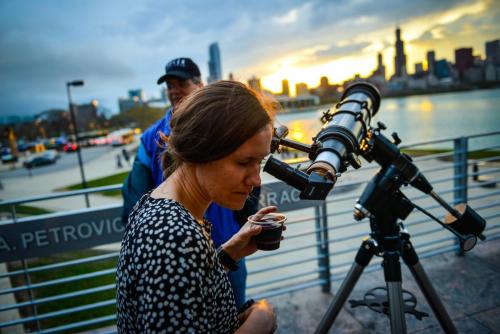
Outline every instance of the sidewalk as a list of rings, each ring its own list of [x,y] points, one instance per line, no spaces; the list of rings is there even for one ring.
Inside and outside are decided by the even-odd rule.
[[[56,172],[40,173],[33,172],[31,178],[26,170],[26,175],[18,177],[6,178],[2,178],[3,190],[0,191],[0,197],[4,200],[15,199],[36,196],[47,195],[67,186],[73,184],[82,183],[78,164],[70,168]],[[97,158],[85,163],[84,168],[86,180],[90,180],[103,177],[130,170],[134,156],[130,158],[130,166],[123,162],[123,168],[117,168],[116,163],[116,155],[121,153],[122,148],[130,150],[136,146],[136,143],[125,146],[110,148],[110,150]],[[73,196],[59,199],[26,203],[26,205],[43,208],[55,211],[62,211],[81,208],[85,208],[85,201],[84,196]],[[89,194],[90,202],[91,207],[101,206],[110,204],[121,203],[122,199],[119,197],[114,197],[104,196],[100,194]]]
[[[480,243],[463,258],[452,253],[448,253],[420,260],[432,284],[459,333],[500,333],[500,239]],[[269,302],[274,306],[278,321],[277,334],[303,334],[314,333],[322,318],[325,314],[341,284],[341,280],[332,283],[331,293],[322,293],[320,287],[311,288],[275,297],[269,298]],[[364,273],[354,288],[328,333],[333,334],[383,334],[390,333],[390,324],[388,316],[373,311],[364,306],[352,309],[348,300],[362,300],[365,293],[373,288],[385,286],[382,269],[369,273]],[[402,264],[403,280],[403,289],[412,292],[417,299],[416,309],[429,315],[420,321],[411,315],[406,315],[407,333],[426,334],[444,333],[430,307],[406,266]],[[115,326],[85,332],[85,334],[107,334],[116,332]]]
[[[500,239],[480,243],[463,258],[452,253],[448,253],[421,260],[422,265],[455,325],[459,333],[500,333]],[[322,293],[320,286],[268,299],[276,308],[279,324],[277,333],[288,334],[313,333],[331,303],[334,294],[338,291],[341,281],[337,281],[332,283],[332,294]],[[387,316],[375,312],[364,306],[352,309],[347,301],[328,333],[390,333],[390,324]],[[436,318],[413,278],[407,267],[403,264],[403,288],[413,293],[417,299],[417,310],[430,314],[420,322],[411,315],[406,315],[408,333],[443,333]],[[363,274],[348,299],[362,300],[365,293],[373,288],[385,286],[383,270]]]

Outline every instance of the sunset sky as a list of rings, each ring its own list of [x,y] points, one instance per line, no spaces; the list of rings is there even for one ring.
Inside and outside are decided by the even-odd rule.
[[[148,98],[159,96],[161,87],[156,85],[157,78],[163,73],[165,62],[176,57],[187,56],[198,62],[205,82],[208,75],[208,45],[217,40],[221,50],[224,78],[231,72],[237,80],[245,81],[253,75],[261,78],[265,88],[278,93],[281,89],[281,79],[288,78],[293,93],[295,82],[306,82],[310,87],[318,85],[321,76],[327,76],[332,83],[339,83],[357,74],[367,75],[375,68],[377,52],[382,52],[388,75],[393,73],[395,27],[400,26],[406,49],[409,72],[413,72],[414,62],[424,62],[427,50],[434,49],[438,59],[454,60],[454,49],[461,47],[474,47],[474,54],[484,56],[484,42],[500,38],[500,4],[495,0],[442,1],[426,0],[410,2],[390,0],[368,1],[364,0],[336,1],[204,1],[200,0],[162,1],[75,1],[1,0],[0,5],[0,115],[33,114],[51,108],[67,108],[65,82],[77,79],[85,79],[85,87],[74,88],[73,96],[76,103],[85,103],[96,98],[104,108],[118,112],[117,98],[126,96],[129,89],[143,88]]]

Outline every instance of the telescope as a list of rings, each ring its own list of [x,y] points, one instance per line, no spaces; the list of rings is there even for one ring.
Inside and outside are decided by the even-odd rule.
[[[371,234],[368,240],[363,241],[353,264],[326,314],[323,318],[316,333],[326,333],[335,319],[358,279],[374,255],[383,257],[383,265],[387,289],[388,300],[379,301],[378,305],[390,305],[379,312],[387,314],[390,318],[392,333],[406,333],[405,313],[412,313],[420,319],[423,313],[415,310],[413,306],[405,304],[402,297],[400,257],[405,261],[446,333],[456,333],[456,329],[419,262],[408,233],[401,222],[416,208],[457,236],[461,251],[469,251],[477,244],[477,238],[484,240],[483,232],[487,222],[476,212],[465,203],[453,208],[437,194],[430,183],[413,162],[411,157],[403,152],[396,146],[402,143],[397,133],[392,133],[392,141],[381,133],[387,127],[379,121],[375,127],[371,125],[372,120],[379,110],[381,101],[380,94],[375,86],[365,82],[359,82],[352,85],[345,90],[339,103],[322,114],[321,120],[324,125],[309,145],[287,139],[288,129],[283,126],[274,129],[270,152],[279,152],[281,145],[307,153],[311,163],[305,172],[271,156],[267,161],[263,170],[300,191],[300,198],[308,200],[325,200],[342,173],[350,167],[357,169],[361,167],[360,156],[369,162],[375,161],[381,168],[365,187],[354,208],[354,220],[370,219]],[[408,199],[400,189],[404,186],[411,186],[430,196],[446,210],[447,214],[443,222]]]
[[[482,233],[486,223],[471,207],[462,205],[459,209],[452,207],[433,191],[433,187],[412,161],[410,156],[401,152],[397,146],[402,142],[396,132],[392,133],[392,142],[380,132],[387,127],[379,121],[376,128],[371,126],[371,121],[379,110],[381,99],[378,89],[370,83],[359,82],[352,85],[345,90],[339,103],[322,115],[321,120],[324,124],[310,145],[287,139],[288,129],[283,126],[275,128],[271,145],[271,153],[278,151],[282,145],[307,153],[312,162],[305,172],[293,167],[271,156],[267,161],[263,170],[300,191],[299,198],[310,200],[324,200],[332,189],[340,175],[350,166],[356,169],[361,167],[360,156],[369,162],[376,161],[384,171],[391,170],[391,177],[383,179],[385,183],[381,186],[382,178],[370,183],[356,205],[354,216],[358,221],[374,214],[374,202],[381,198],[380,189],[392,186],[397,190],[402,186],[410,185],[430,196],[448,211],[445,224],[437,220],[440,224],[458,237],[464,250],[469,250],[473,248],[478,238],[484,240]],[[409,213],[404,217],[397,217],[403,220]]]

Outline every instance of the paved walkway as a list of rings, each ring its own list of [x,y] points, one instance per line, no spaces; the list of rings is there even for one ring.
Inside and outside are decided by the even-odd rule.
[[[492,333],[500,333],[500,239],[480,243],[463,258],[452,253],[444,254],[420,260],[422,265],[444,305],[459,333],[487,334]],[[268,299],[277,312],[278,324],[277,334],[301,334],[314,333],[340,286],[341,282],[337,281],[332,284],[332,293],[322,293],[320,286],[274,297]],[[387,316],[370,310],[366,307],[350,308],[348,301],[344,306],[328,333],[343,334],[354,334],[358,333],[383,334],[390,333],[390,323]],[[406,315],[407,333],[424,334],[444,333],[430,307],[418,287],[407,267],[403,265],[403,288],[414,294],[417,299],[417,310],[430,314],[419,322],[411,315]],[[363,273],[348,299],[361,300],[366,292],[376,287],[385,286],[382,269],[369,273]],[[116,332],[116,327],[109,327],[86,332],[86,334],[106,334]]]
[[[480,243],[463,258],[450,253],[420,260],[434,287],[441,298],[459,333],[500,333],[500,239]],[[296,334],[313,333],[331,302],[334,294],[339,288],[341,281],[333,283],[332,294],[322,293],[320,287],[312,288],[276,297],[270,298],[270,302],[277,307],[279,325],[277,333]],[[390,333],[390,324],[387,316],[372,311],[366,307],[351,308],[347,302],[328,333]],[[418,302],[417,310],[428,313],[429,317],[419,321],[410,315],[406,315],[408,333],[443,333],[437,320],[406,266],[403,266],[403,288],[415,294]],[[365,293],[374,287],[385,286],[383,270],[363,274],[348,299],[362,299]]]
[[[6,178],[2,178],[3,189],[0,192],[0,199],[5,200],[14,199],[51,194],[69,185],[81,183],[80,171],[78,165],[60,171],[43,173],[38,173],[34,169],[31,178],[27,170],[25,175],[17,177]],[[110,147],[109,150],[97,158],[85,163],[84,169],[87,181],[123,172],[127,171],[132,167],[123,162],[123,168],[117,168],[116,161],[116,155],[121,153],[123,147],[130,151],[138,144],[134,143],[127,146],[117,147]],[[75,210],[73,209],[85,208],[85,203],[84,196],[75,196],[59,199],[27,203],[26,205],[44,208],[49,210],[58,211]],[[90,194],[90,205],[93,207],[123,202],[120,197],[111,197],[98,194]],[[2,171],[0,168],[0,178]]]

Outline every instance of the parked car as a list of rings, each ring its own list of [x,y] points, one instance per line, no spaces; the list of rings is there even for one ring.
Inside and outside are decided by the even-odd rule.
[[[75,143],[68,143],[63,146],[63,150],[68,153],[72,152],[76,152],[78,148],[78,145]]]
[[[11,152],[10,148],[5,147],[1,149],[1,159],[2,163],[4,163],[17,162],[18,160],[17,156],[13,155]]]
[[[48,150],[44,152],[43,152],[42,156],[43,156],[55,161],[61,157],[58,151],[54,149],[50,149],[52,150]]]
[[[41,155],[43,156],[38,156],[34,157],[29,160],[28,160],[23,163],[24,167],[29,168],[30,168],[52,164],[56,162],[56,158],[48,155]]]

